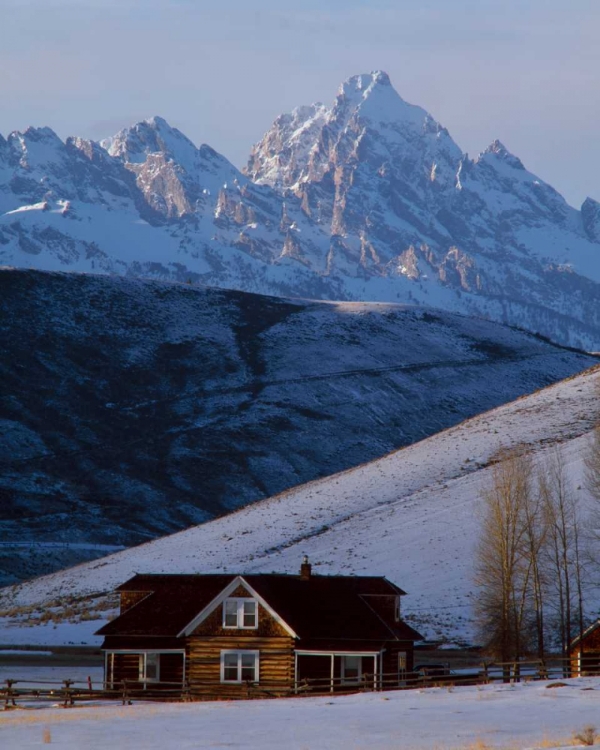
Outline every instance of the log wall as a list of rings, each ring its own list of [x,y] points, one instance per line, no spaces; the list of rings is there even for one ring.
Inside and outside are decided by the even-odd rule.
[[[221,650],[259,650],[259,686],[263,686],[267,694],[288,694],[294,677],[294,639],[288,636],[260,637],[251,633],[240,635],[237,630],[234,635],[206,637],[190,637],[187,642],[186,661],[186,677],[189,681],[192,694],[194,698],[225,698],[248,697],[248,687],[244,684],[220,683]]]

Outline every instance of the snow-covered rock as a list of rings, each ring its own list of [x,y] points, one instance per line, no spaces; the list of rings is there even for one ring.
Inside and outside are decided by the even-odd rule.
[[[253,151],[244,174],[206,144],[199,147],[159,116],[136,124],[97,144],[72,137],[64,143],[48,128],[32,128],[0,139],[0,263],[18,267],[122,274],[184,281],[191,280],[221,287],[281,296],[412,303],[483,316],[538,332],[569,345],[600,351],[600,222],[598,204],[589,198],[578,212],[497,141],[474,160],[463,154],[446,129],[421,108],[403,101],[383,71],[354,76],[342,84],[333,105],[313,104],[280,116]]]

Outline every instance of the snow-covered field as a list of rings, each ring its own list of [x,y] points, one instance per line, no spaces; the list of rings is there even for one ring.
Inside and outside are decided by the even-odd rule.
[[[309,554],[316,573],[383,574],[410,593],[403,601],[404,612],[426,636],[472,639],[471,600],[473,589],[472,554],[478,531],[477,511],[482,487],[490,480],[490,462],[501,448],[526,443],[540,461],[557,445],[562,445],[573,488],[585,500],[582,475],[582,459],[590,431],[598,417],[600,367],[481,415],[381,459],[319,481],[311,482],[206,524],[4,591],[0,607],[40,605],[62,597],[91,595],[110,591],[137,572],[297,572],[302,555]],[[18,619],[3,618],[0,622],[0,643],[100,643],[91,634],[103,621],[20,627]]]
[[[185,704],[156,704],[82,707],[65,710],[57,708],[8,712],[0,715],[0,747],[27,750],[48,743],[57,748],[74,748],[128,750],[133,747],[148,750],[197,750],[201,748],[238,748],[246,750],[371,750],[430,750],[504,748],[509,749],[573,747],[573,735],[599,719],[600,679],[567,680],[567,686],[548,689],[548,683],[452,688],[432,688],[399,692],[359,694],[350,696]]]

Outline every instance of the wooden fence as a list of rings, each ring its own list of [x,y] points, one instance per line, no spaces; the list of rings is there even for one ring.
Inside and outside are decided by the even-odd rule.
[[[595,665],[579,674],[571,661],[559,658],[546,660],[522,660],[518,662],[484,662],[472,668],[441,674],[438,666],[429,671],[425,665],[420,671],[399,676],[397,672],[383,675],[364,674],[358,680],[350,681],[340,678],[302,679],[297,681],[257,682],[224,685],[237,688],[236,693],[229,696],[223,694],[224,683],[217,681],[194,681],[186,683],[125,681],[109,686],[105,685],[94,687],[90,681],[84,683],[65,680],[59,682],[6,679],[0,687],[0,704],[6,710],[22,706],[49,703],[67,708],[82,702],[110,701],[128,705],[136,701],[186,701],[230,698],[245,699],[274,697],[311,696],[379,691],[489,684],[495,682],[514,682],[538,680],[556,680],[587,675],[600,676],[600,665]]]

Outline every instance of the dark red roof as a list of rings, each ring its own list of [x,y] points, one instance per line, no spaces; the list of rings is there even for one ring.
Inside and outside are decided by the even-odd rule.
[[[251,574],[241,576],[298,635],[304,648],[312,641],[348,640],[355,641],[418,640],[423,638],[405,623],[387,624],[369,604],[368,596],[387,595],[401,595],[405,592],[383,577],[333,576],[312,575],[308,581],[294,575]],[[176,636],[238,575],[232,574],[209,575],[138,575],[119,587],[120,591],[151,591],[147,597],[99,630],[98,634],[108,636]]]

